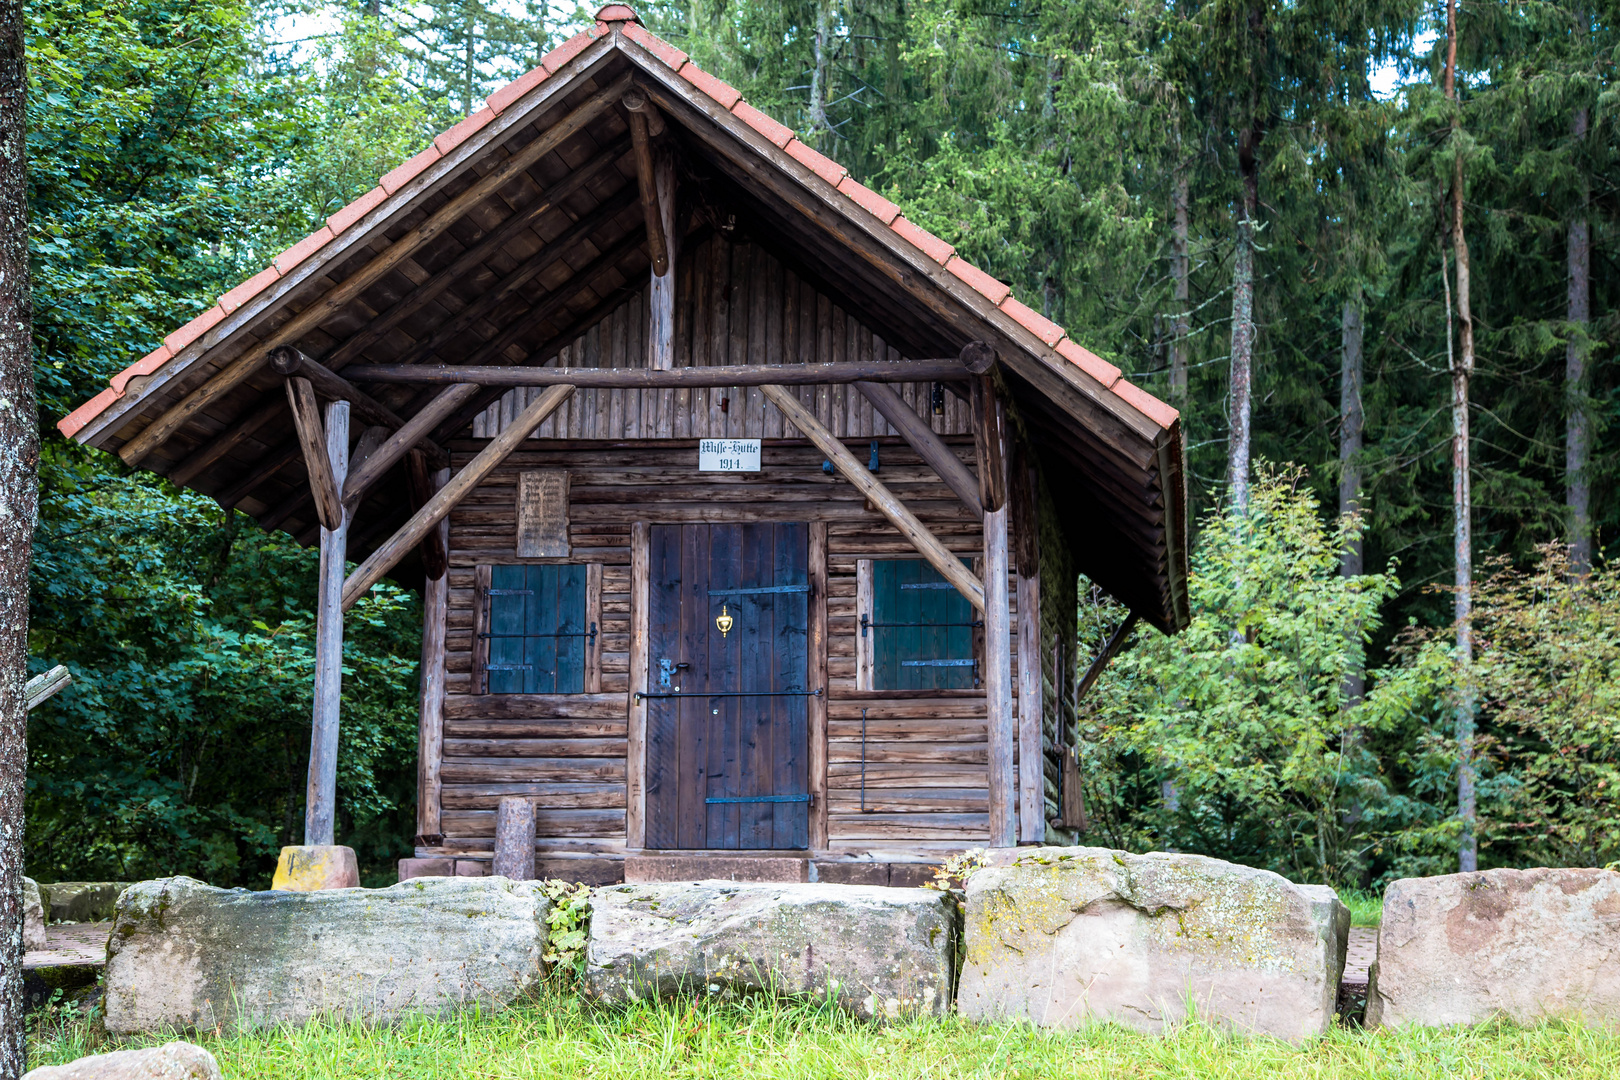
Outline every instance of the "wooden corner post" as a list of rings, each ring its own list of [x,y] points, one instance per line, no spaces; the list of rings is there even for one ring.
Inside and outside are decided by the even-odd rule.
[[[1017,776],[1015,770],[1016,725],[1012,702],[1011,635],[1008,586],[1009,564],[1005,463],[1004,416],[990,375],[975,379],[972,390],[973,422],[981,502],[983,506],[985,678],[989,757],[990,846],[1011,847],[1017,844]]]
[[[428,577],[424,590],[424,619],[420,689],[417,836],[417,845],[436,846],[442,843],[441,778],[443,739],[443,709],[445,689],[447,616],[449,579],[447,569],[441,565],[439,577]],[[448,551],[448,522],[447,518],[440,521],[437,531],[441,547]],[[449,478],[449,469],[437,470],[432,479],[434,488],[442,488]]]
[[[320,547],[312,734],[306,801],[305,846],[333,845],[335,829],[335,794],[339,732],[343,624],[342,591],[344,581],[349,514],[339,506],[338,519],[332,529],[323,524],[320,533]],[[328,403],[325,412],[325,456],[334,489],[340,492],[348,471],[350,405],[345,400]]]
[[[631,570],[629,666],[629,685],[627,690],[626,803],[626,848],[633,850],[644,848],[646,836],[645,819],[646,725],[647,705],[636,693],[647,689],[649,667],[648,636],[649,629],[648,614],[650,566],[649,527],[646,522],[634,522],[631,527]]]

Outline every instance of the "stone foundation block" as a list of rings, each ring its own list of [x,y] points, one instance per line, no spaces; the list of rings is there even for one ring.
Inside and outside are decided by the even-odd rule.
[[[118,897],[131,883],[125,882],[59,882],[41,886],[42,895],[52,923],[110,921],[113,917]]]
[[[863,1017],[943,1013],[948,1007],[953,966],[954,909],[948,896],[929,890],[826,884],[752,884],[711,881],[692,884],[624,884],[595,891],[587,952],[587,989],[599,999],[619,1001],[687,994],[729,994],[769,989],[781,993],[833,996],[843,1008]]]
[[[412,1013],[440,1014],[473,1003],[493,1011],[532,991],[540,977],[549,903],[536,884],[497,879],[434,878],[410,881],[379,890],[351,889],[306,892],[223,890],[181,877],[141,883],[123,893],[112,932],[105,981],[105,1024],[111,1034],[122,1035],[168,1028],[234,1031],[284,1023],[298,1025],[320,1015],[388,1022]]]
[[[199,1046],[177,1041],[158,1047],[121,1051],[84,1057],[65,1065],[36,1068],[25,1074],[23,1080],[221,1080],[221,1071],[212,1054]]]
[[[275,890],[298,891],[356,888],[360,885],[356,855],[352,848],[336,845],[285,846],[281,851],[271,888]]]
[[[1603,869],[1502,869],[1393,882],[1386,888],[1376,961],[1370,974],[1366,1020],[1367,1027],[1435,1026],[1478,1023],[1499,1017],[1529,1025],[1555,1016],[1611,1025],[1620,1020],[1620,874]]]
[[[962,1016],[983,1020],[1027,1020],[1044,1027],[1077,1027],[1089,1021],[1111,1021],[1155,1033],[1193,1016],[1229,1029],[1298,1041],[1324,1032],[1332,1025],[1350,914],[1330,888],[1297,886],[1276,874],[1200,856],[1155,853],[1142,856],[1100,848],[1046,848],[1027,851],[1008,865],[982,870],[967,881],[963,966],[956,1004]]]
[[[32,879],[24,877],[22,883],[24,925],[23,930],[23,945],[25,952],[43,950],[47,947],[45,910],[39,885]]]

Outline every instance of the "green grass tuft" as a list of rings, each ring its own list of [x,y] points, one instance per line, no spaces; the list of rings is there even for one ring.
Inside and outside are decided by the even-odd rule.
[[[1383,893],[1378,891],[1345,888],[1338,890],[1339,898],[1350,910],[1352,927],[1377,928],[1380,924],[1382,911]]]
[[[812,1080],[929,1080],[1087,1078],[1206,1078],[1257,1077],[1309,1080],[1481,1077],[1609,1078],[1620,1074],[1620,1033],[1564,1022],[1525,1028],[1504,1025],[1368,1034],[1342,1029],[1299,1048],[1268,1039],[1235,1037],[1192,1023],[1160,1038],[1101,1025],[1074,1032],[1042,1031],[1023,1025],[983,1026],[952,1018],[881,1025],[858,1022],[827,1007],[760,997],[737,1003],[690,1003],[609,1007],[583,1004],[571,996],[548,992],[535,1002],[492,1016],[469,1010],[441,1020],[416,1019],[388,1029],[353,1023],[319,1023],[231,1038],[200,1037],[230,1080],[284,1080],[288,1077],[525,1080],[529,1078]],[[92,1051],[87,1024],[58,1022],[35,1031],[30,1065],[58,1064]],[[160,1044],[172,1035],[158,1035],[121,1045]]]

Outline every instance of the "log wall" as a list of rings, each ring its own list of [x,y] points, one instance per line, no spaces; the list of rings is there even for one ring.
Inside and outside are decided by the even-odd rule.
[[[698,473],[696,439],[607,442],[552,439],[515,453],[450,515],[443,752],[440,775],[444,843],[423,854],[484,854],[492,848],[496,805],[504,794],[536,798],[537,843],[542,857],[625,850],[628,705],[631,596],[630,543],[632,522],[784,520],[827,522],[828,617],[828,848],[834,852],[961,849],[988,841],[987,739],[983,691],[865,692],[855,689],[857,559],[917,556],[907,543],[845,480],[822,470],[822,454],[803,440],[768,440],[759,474]],[[522,470],[569,469],[571,554],[567,561],[601,564],[601,692],[575,695],[479,695],[472,693],[476,566],[529,561],[515,557],[517,484]],[[879,478],[951,549],[971,562],[982,548],[981,525],[912,450],[896,437],[882,437]],[[461,468],[484,443],[470,440],[452,446],[453,468]],[[972,465],[972,438],[947,440],[966,464]],[[851,448],[866,457],[865,440]]]

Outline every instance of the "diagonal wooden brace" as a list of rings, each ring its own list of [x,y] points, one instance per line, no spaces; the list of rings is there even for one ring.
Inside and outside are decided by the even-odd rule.
[[[877,382],[861,381],[854,384],[876,409],[976,516],[982,516],[983,509],[979,496],[979,482],[972,472],[894,389]]]
[[[983,583],[940,541],[828,430],[787,390],[777,385],[761,386],[764,396],[781,411],[785,417],[818,447],[832,463],[901,533],[922,556],[981,613],[985,611],[985,591]]]
[[[574,392],[573,386],[554,386],[546,390],[381,546],[345,580],[342,596],[342,608],[346,611],[414,547],[524,441],[548,417]]]
[[[343,506],[327,450],[327,442],[314,390],[309,379],[299,376],[286,379],[287,392],[306,466],[311,491],[322,527],[331,530],[339,529],[343,519]]]

